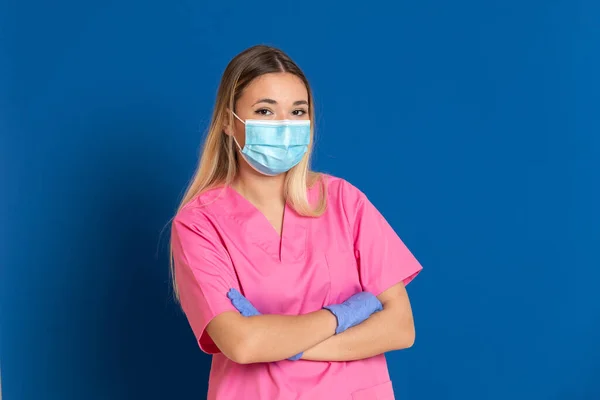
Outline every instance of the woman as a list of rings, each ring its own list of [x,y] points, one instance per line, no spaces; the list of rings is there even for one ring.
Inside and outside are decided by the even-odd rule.
[[[173,279],[175,291],[201,349],[213,355],[207,399],[394,399],[384,352],[411,347],[415,337],[412,313],[405,287],[421,270],[421,266],[365,195],[345,180],[308,171],[313,139],[314,108],[310,87],[304,74],[286,54],[272,47],[255,46],[237,55],[226,68],[218,91],[216,104],[198,169],[185,195],[172,226]]]

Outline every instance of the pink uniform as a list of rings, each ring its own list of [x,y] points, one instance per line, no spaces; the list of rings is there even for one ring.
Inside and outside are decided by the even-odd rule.
[[[218,188],[207,191],[186,205],[176,216],[173,223],[173,248],[177,281],[182,307],[202,350],[213,355],[208,392],[208,400],[250,399],[254,400],[273,399],[348,400],[395,399],[384,355],[351,362],[318,362],[301,360],[241,365],[230,360],[221,353],[204,329],[215,316],[227,311],[237,311],[226,296],[230,288],[236,288],[263,314],[297,315],[316,311],[327,305],[342,302],[353,294],[363,290],[378,295],[401,281],[407,284],[421,271],[421,266],[383,217],[362,192],[343,179],[326,176],[328,209],[320,218],[302,217],[286,206],[281,238],[262,213],[232,188]],[[318,196],[318,184],[309,193],[309,198],[314,199]]]

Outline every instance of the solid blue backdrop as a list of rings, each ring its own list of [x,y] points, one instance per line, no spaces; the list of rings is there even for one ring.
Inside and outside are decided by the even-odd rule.
[[[600,134],[600,58],[599,3],[592,1],[467,1],[371,2],[353,6],[348,2],[215,2],[126,0],[117,2],[7,0],[0,2],[0,163],[2,183],[0,233],[1,369],[4,400],[201,399],[205,396],[210,358],[201,353],[182,314],[172,300],[168,280],[168,225],[194,169],[222,70],[236,53],[256,43],[274,44],[289,53],[306,72],[314,88],[317,107],[315,169],[346,178],[367,193],[425,267],[423,273],[408,287],[415,314],[418,338],[413,348],[388,355],[391,373],[398,399],[566,399],[600,399],[600,303],[597,286],[600,275]]]

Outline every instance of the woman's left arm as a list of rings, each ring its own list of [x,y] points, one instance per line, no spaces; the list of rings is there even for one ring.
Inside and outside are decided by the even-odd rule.
[[[338,190],[340,200],[350,226],[360,282],[363,290],[377,295],[383,306],[383,310],[372,315],[364,322],[326,340],[304,352],[303,358],[309,360],[332,361],[347,361],[367,358],[390,351],[411,347],[415,339],[415,330],[410,302],[405,288],[423,268],[388,222],[370,201],[365,194],[345,180]]]
[[[415,331],[412,312],[409,299],[403,282],[400,282],[377,296],[383,305],[383,310],[374,314],[362,323],[349,329],[342,333],[331,337],[304,352],[302,359],[314,361],[350,361],[368,358],[390,351],[403,349],[411,347],[415,339]]]

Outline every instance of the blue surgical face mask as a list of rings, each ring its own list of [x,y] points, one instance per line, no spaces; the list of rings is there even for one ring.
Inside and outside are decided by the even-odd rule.
[[[236,144],[241,153],[250,166],[264,175],[273,176],[286,172],[299,163],[307,151],[310,140],[310,120],[248,120],[244,122],[234,113],[232,114],[245,125],[245,144],[242,150],[234,136]]]

